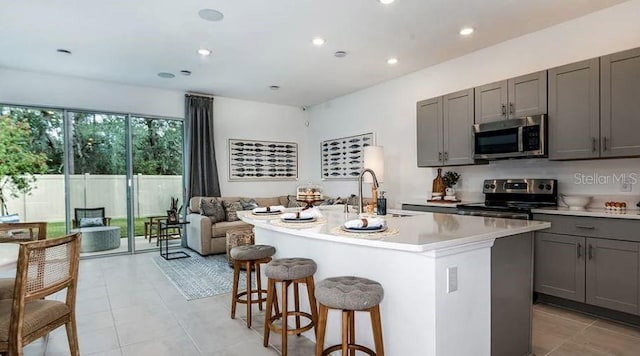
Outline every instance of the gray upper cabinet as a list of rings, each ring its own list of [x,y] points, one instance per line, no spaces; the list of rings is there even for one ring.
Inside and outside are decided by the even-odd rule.
[[[507,91],[508,84],[506,80],[485,85],[475,88],[475,123],[477,124],[495,121],[507,118],[507,106],[508,102]]]
[[[634,242],[587,238],[586,287],[586,303],[624,312],[635,314],[640,312],[639,306],[640,298],[639,292],[640,282],[640,244]]]
[[[441,166],[443,158],[443,115],[442,108],[443,97],[439,97],[422,101],[417,103],[417,166],[424,167]]]
[[[474,103],[473,88],[444,96],[417,102],[417,163],[419,167],[426,167],[473,164],[473,139],[471,130],[474,122]]]
[[[475,123],[484,123],[504,119],[508,119],[547,113],[547,71],[542,71],[506,80],[485,85],[475,88]]]
[[[585,302],[585,238],[581,237],[539,232],[535,234],[534,291],[580,302]]]
[[[640,48],[638,48],[601,57],[601,157],[617,157],[636,156],[640,155]]]
[[[600,111],[599,103],[600,97],[599,58],[592,59],[550,69],[548,73],[549,107],[549,159],[556,160],[598,158],[600,154],[599,144],[600,140]]]
[[[444,165],[457,165],[470,164],[474,163],[473,154],[473,145],[472,126],[474,123],[474,89],[468,89],[444,96],[444,112],[443,128],[444,150]]]

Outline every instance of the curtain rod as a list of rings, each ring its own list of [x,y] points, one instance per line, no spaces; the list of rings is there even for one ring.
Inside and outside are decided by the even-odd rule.
[[[191,96],[203,97],[212,98],[212,99],[215,98],[214,95],[206,94],[196,93],[190,92],[188,92],[184,95],[188,97]]]

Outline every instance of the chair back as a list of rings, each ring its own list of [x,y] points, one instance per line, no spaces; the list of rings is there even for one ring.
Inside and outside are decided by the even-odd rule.
[[[24,223],[4,223],[0,224],[0,242],[19,242],[41,240],[47,239],[47,222],[26,222]]]
[[[105,210],[104,206],[99,208],[74,208],[74,215],[73,228],[77,228],[80,224],[81,219],[86,218],[100,218],[105,219]]]

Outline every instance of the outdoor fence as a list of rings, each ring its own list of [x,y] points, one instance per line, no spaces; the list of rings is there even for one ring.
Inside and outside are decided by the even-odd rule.
[[[126,218],[127,212],[126,179],[125,175],[98,175],[84,174],[84,175],[70,175],[70,187],[71,215],[74,208],[83,208],[105,207],[106,215],[113,218]],[[35,187],[29,195],[22,195],[17,198],[10,198],[7,203],[9,213],[19,213],[21,221],[65,221],[65,191],[63,175],[37,175]],[[132,199],[135,217],[142,217],[158,215],[166,215],[166,211],[170,208],[170,197],[179,197],[180,201],[179,205],[183,204],[182,197],[182,176],[138,175],[134,175],[132,183],[133,187],[133,195]]]

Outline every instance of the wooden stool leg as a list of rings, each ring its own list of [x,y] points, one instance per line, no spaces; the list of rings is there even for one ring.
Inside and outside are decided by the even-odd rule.
[[[347,356],[348,348],[348,333],[349,315],[349,311],[343,310],[342,313],[342,351],[341,355],[346,356]]]
[[[308,296],[313,324],[314,322],[314,332],[317,339],[318,336],[317,330],[318,320],[318,312],[317,303],[315,297],[315,291],[314,280],[313,276],[306,277],[306,283]],[[326,315],[325,317],[325,323],[326,321]]]
[[[236,308],[238,289],[239,278],[240,268],[240,264],[238,261],[234,261],[234,271],[233,284],[232,293],[231,314],[231,319],[235,319]]]
[[[318,320],[315,328],[316,330],[316,349],[315,356],[322,356],[324,346],[324,342],[326,329],[326,325],[328,313],[328,308],[320,303],[319,307],[319,311]]]
[[[350,345],[355,345],[355,312],[353,311],[349,311],[349,336],[348,341]],[[356,349],[352,349],[348,352],[350,352],[350,356],[355,356],[356,354]]]
[[[256,263],[255,265],[255,269],[257,285],[258,295],[258,299],[260,302],[258,303],[259,307],[260,312],[261,311],[263,310],[262,299],[262,289],[261,278],[260,263]]]
[[[379,305],[369,309],[371,316],[372,326],[375,346],[376,356],[384,356],[384,351],[382,331],[382,327],[380,313],[380,309]]]
[[[275,280],[268,278],[267,297],[267,301],[265,317],[265,322],[263,340],[263,346],[268,347],[269,336],[270,332],[270,319],[271,319],[274,300],[274,296],[276,295],[275,284]]]
[[[288,328],[287,324],[288,316],[288,287],[289,281],[282,281],[282,323],[281,325],[282,329],[282,345],[281,356],[287,356],[287,339],[288,335],[287,332]]]
[[[294,307],[296,312],[300,312],[299,291],[299,284],[296,282],[293,283],[294,297]],[[296,314],[295,320],[295,324],[297,329],[301,328],[300,327],[300,316]],[[297,335],[298,337],[302,334],[298,333]]]
[[[252,283],[251,271],[252,261],[247,261],[245,266],[246,270],[246,291],[247,309],[246,307],[247,327],[249,328],[251,327],[252,319],[252,315],[251,311],[252,307],[252,295],[251,291]]]
[[[65,325],[70,351],[70,355],[75,356],[80,356],[78,342],[76,322],[75,314],[76,313],[72,312],[70,317],[70,321]]]

